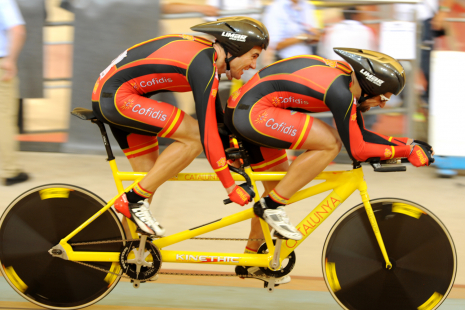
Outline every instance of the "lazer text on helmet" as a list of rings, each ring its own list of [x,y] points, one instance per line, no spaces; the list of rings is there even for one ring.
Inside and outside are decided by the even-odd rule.
[[[382,86],[380,85],[386,82],[376,77],[365,70],[363,69],[360,70],[360,71],[364,76],[365,74],[366,79],[371,82],[378,86]]]
[[[227,37],[231,40],[243,42],[246,42],[247,35],[235,34],[236,33],[226,32],[222,32],[222,36]]]

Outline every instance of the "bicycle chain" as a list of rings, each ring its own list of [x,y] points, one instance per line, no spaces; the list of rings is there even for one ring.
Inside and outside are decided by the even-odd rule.
[[[205,276],[228,277],[253,278],[255,278],[251,275],[247,275],[225,274],[207,274],[187,273],[165,272],[159,272],[158,274],[182,276]],[[122,242],[127,242],[138,241],[138,239],[123,239],[122,240],[118,240],[96,241],[92,242],[70,243],[71,246],[87,245],[94,244],[100,244]],[[73,262],[107,273],[109,273],[119,277],[128,279],[133,280],[133,279],[126,275],[122,274],[121,275],[106,269],[89,264],[83,262],[77,261],[73,261]],[[211,240],[234,241],[263,241],[266,239],[257,239],[235,238],[201,238],[195,237],[190,239],[199,240]],[[157,281],[148,279],[144,282],[152,282]],[[273,278],[265,275],[264,275],[260,277]],[[160,238],[159,236],[154,238]]]

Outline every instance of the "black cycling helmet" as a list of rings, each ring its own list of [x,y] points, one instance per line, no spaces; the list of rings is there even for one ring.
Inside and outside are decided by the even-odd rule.
[[[217,21],[204,23],[191,27],[191,30],[209,34],[215,37],[217,42],[219,42],[223,47],[228,52],[234,57],[239,57],[251,50],[255,46],[259,46],[266,50],[269,43],[269,35],[266,27],[261,22],[248,17],[239,16],[235,17],[227,17],[218,19]]]
[[[385,54],[374,51],[351,48],[334,48],[333,50],[351,65],[354,70],[355,74],[364,94],[368,95],[365,99],[387,93],[391,93],[397,95],[402,91],[406,83],[406,77],[404,69],[400,63],[395,59]]]

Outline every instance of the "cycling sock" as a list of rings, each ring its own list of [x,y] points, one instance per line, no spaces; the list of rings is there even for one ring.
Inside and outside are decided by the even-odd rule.
[[[254,250],[248,247],[246,247],[244,253],[245,254],[256,254],[257,252],[257,250]]]
[[[267,195],[264,199],[266,204],[266,207],[269,209],[276,209],[281,206],[283,206],[283,204],[278,203],[273,200],[268,196]]]
[[[267,207],[271,209],[275,209],[281,206],[287,205],[289,199],[285,198],[277,193],[274,189],[268,194],[270,195],[264,198],[266,203]]]
[[[153,192],[148,191],[142,188],[139,183],[135,185],[134,188],[127,192],[127,198],[130,203],[135,203],[141,201],[139,200],[144,200],[148,198],[153,195]]]

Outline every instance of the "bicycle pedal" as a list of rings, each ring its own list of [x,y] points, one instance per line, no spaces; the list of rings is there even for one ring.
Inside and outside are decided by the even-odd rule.
[[[275,285],[275,281],[273,278],[272,280],[268,282],[264,281],[264,286],[266,290],[270,293],[274,292],[274,288],[280,285]]]
[[[275,237],[279,239],[288,240],[290,239],[288,238],[287,238],[278,233],[275,229],[272,229],[272,230],[271,234]]]
[[[131,280],[132,284],[133,282],[133,287],[137,289],[138,288],[140,287],[140,283],[144,283],[146,281],[142,282],[139,280]]]
[[[147,237],[154,236],[144,231],[138,227],[137,226],[136,233],[140,233],[138,234],[143,235],[149,236]]]

